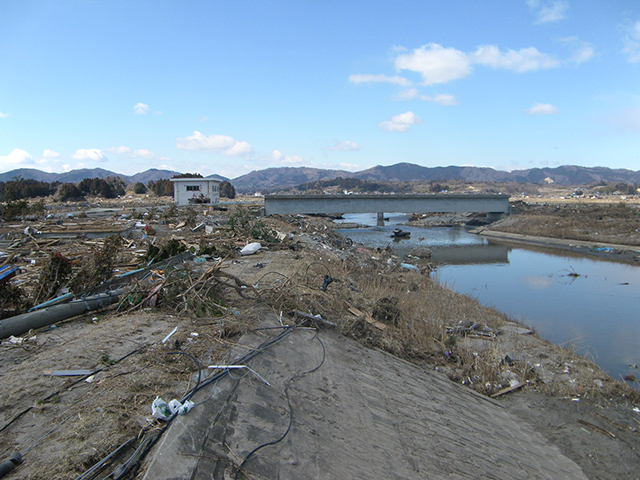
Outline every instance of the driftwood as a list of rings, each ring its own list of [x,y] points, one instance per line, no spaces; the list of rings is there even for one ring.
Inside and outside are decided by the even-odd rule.
[[[616,436],[614,433],[604,429],[596,425],[590,423],[582,419],[578,419],[578,422],[588,427],[593,430],[598,432],[611,438],[616,438]]]

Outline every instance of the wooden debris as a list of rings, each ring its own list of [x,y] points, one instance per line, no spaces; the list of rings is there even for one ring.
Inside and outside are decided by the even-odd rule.
[[[386,329],[387,325],[381,322],[377,321],[369,314],[361,311],[354,307],[350,306],[348,309],[353,315],[359,318],[361,317],[368,323],[372,325],[381,330]]]
[[[616,438],[615,434],[596,425],[590,423],[582,419],[578,419],[578,422],[588,427],[593,430],[598,432],[611,438]]]
[[[514,391],[524,386],[526,384],[522,382],[519,382],[518,384],[505,388],[491,395],[491,398],[495,398]]]
[[[629,425],[623,424],[615,421],[597,412],[595,412],[597,416],[598,416],[605,420],[614,426],[621,430],[625,431],[629,431],[637,435],[640,434],[637,429]]]

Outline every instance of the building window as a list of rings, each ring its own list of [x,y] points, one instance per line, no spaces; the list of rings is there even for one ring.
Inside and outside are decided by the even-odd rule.
[[[198,185],[187,185],[186,188],[187,191],[200,191],[200,186]]]

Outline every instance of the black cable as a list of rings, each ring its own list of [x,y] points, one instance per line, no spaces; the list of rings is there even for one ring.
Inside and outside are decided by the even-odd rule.
[[[167,352],[167,354],[181,354],[186,356],[193,360],[198,370],[198,376],[195,387],[182,399],[181,404],[190,399],[195,393],[198,389],[200,384],[201,378],[202,369],[200,363],[195,357],[190,354],[183,351],[177,350],[178,351]]]
[[[323,266],[327,271],[330,277],[331,275],[332,277],[330,269],[328,268],[326,264],[316,261],[311,263],[307,266],[307,267],[305,271],[305,277],[308,275],[310,267],[317,264]]]
[[[124,464],[106,478],[114,478],[114,480],[124,479],[126,475],[133,475],[139,467],[142,460],[169,427],[174,419],[177,417],[177,413],[171,416],[160,430],[146,438]],[[295,330],[295,326],[285,330],[273,338],[263,343],[253,350],[239,358],[235,359],[236,363],[241,364],[245,363],[284,338],[289,334]],[[208,385],[219,380],[228,374],[229,370],[227,369],[201,383],[197,383],[196,387],[182,400],[183,402]],[[177,351],[172,353],[181,353],[189,356],[200,366],[196,359],[185,352]],[[305,325],[306,319],[297,326]]]
[[[237,480],[240,472],[248,460],[257,452],[263,448],[278,444],[287,436],[291,429],[293,421],[293,408],[289,393],[289,387],[293,381],[304,376],[314,372],[321,368],[325,361],[326,357],[326,350],[324,345],[316,333],[314,338],[318,340],[322,348],[322,360],[317,366],[312,369],[295,375],[288,380],[285,386],[284,392],[287,399],[289,410],[289,422],[286,430],[278,439],[264,443],[253,449],[245,458],[237,468],[235,478]]]
[[[279,275],[283,277],[288,280],[289,280],[289,277],[279,272],[275,271],[269,271],[271,272],[267,272],[260,277],[254,284],[256,287],[259,283],[259,282],[267,276],[271,274],[274,274]]]

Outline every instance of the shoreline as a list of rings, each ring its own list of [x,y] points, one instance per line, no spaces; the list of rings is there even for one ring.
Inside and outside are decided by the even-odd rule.
[[[640,246],[625,245],[602,242],[597,242],[549,237],[535,236],[504,232],[496,230],[492,230],[490,226],[474,228],[468,232],[497,240],[514,243],[531,245],[548,248],[570,251],[611,261],[636,265],[640,263]],[[600,251],[595,249],[605,249]]]

